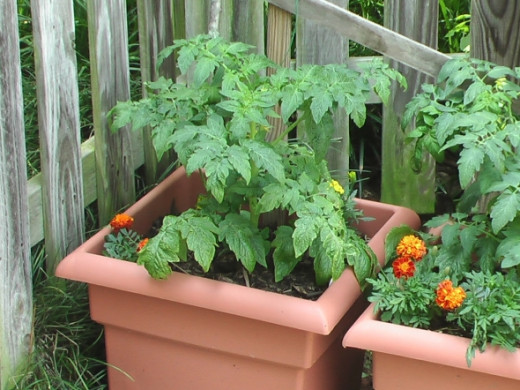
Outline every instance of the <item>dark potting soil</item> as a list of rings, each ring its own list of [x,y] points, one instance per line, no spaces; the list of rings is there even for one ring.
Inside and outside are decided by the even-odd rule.
[[[252,273],[248,272],[236,258],[233,253],[228,250],[217,249],[216,257],[207,273],[203,271],[202,267],[198,264],[191,253],[188,253],[188,261],[175,263],[171,263],[172,270],[176,272],[180,272],[235,284],[287,295],[312,300],[317,300],[322,293],[326,290],[327,286],[319,286],[316,284],[312,258],[306,257],[296,266],[292,273],[287,276],[281,281],[275,283],[274,276],[274,267],[270,258],[267,258],[268,268],[257,265]],[[149,236],[154,236],[160,227],[162,220],[158,220],[154,224]]]

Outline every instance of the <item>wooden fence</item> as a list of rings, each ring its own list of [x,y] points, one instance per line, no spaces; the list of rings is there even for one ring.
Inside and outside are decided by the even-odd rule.
[[[126,0],[87,0],[95,136],[81,145],[79,135],[79,111],[73,4],[72,0],[31,0],[34,37],[41,153],[41,174],[27,181],[26,169],[19,44],[16,0],[0,0],[0,172],[0,231],[3,241],[0,251],[0,389],[6,388],[10,376],[23,361],[31,347],[32,314],[30,248],[44,238],[49,269],[51,273],[59,261],[85,239],[84,207],[97,199],[101,225],[106,223],[114,212],[131,203],[135,197],[134,170],[144,164],[148,180],[155,180],[163,168],[152,150],[149,132],[133,133],[126,129],[115,134],[109,132],[106,115],[116,102],[130,98]],[[318,63],[347,61],[349,39],[365,45],[390,59],[407,76],[410,87],[405,94],[394,90],[391,106],[384,113],[383,146],[383,200],[409,205],[420,211],[422,206],[431,207],[434,193],[434,165],[420,177],[409,171],[399,121],[404,105],[427,77],[435,76],[448,56],[434,50],[437,40],[438,1],[386,0],[386,24],[390,29],[377,25],[347,11],[348,0],[223,0],[218,2],[207,0],[138,0],[141,71],[143,81],[156,79],[159,74],[174,77],[174,63],[166,63],[156,72],[155,59],[158,52],[175,38],[206,32],[212,22],[225,38],[252,43],[279,63],[288,63],[292,33],[291,14],[297,14],[297,61]],[[485,43],[496,42],[496,47],[487,47],[481,55],[509,65],[517,59],[518,45],[513,56],[503,47],[520,18],[516,2],[473,0],[475,9],[483,16],[477,36]],[[343,119],[336,135],[343,140],[338,153],[330,155],[333,168],[344,172],[348,171],[348,121]],[[490,28],[496,33],[490,39]]]

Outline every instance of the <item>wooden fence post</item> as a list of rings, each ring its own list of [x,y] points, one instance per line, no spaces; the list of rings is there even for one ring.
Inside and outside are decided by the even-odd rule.
[[[296,52],[298,65],[305,64],[315,64],[344,63],[348,60],[349,52],[349,40],[343,35],[335,31],[328,26],[311,20],[306,18],[301,18],[296,13],[298,30],[297,37],[297,48]],[[327,156],[329,167],[333,177],[343,185],[346,185],[348,181],[349,161],[349,119],[343,110],[337,110],[334,114],[334,119],[335,131],[333,135],[333,142]],[[344,9],[348,8],[348,0],[334,0],[329,2]]]
[[[264,0],[248,0],[247,2],[240,0],[220,0],[220,14],[218,26],[219,35],[230,41],[241,41],[256,46],[259,53],[264,53]],[[198,34],[203,34],[208,33],[208,29],[210,13],[210,7],[213,0],[202,0],[198,1],[186,0],[185,5],[186,37],[190,38]]]
[[[0,225],[0,236],[2,240],[0,247],[0,390],[7,389],[10,384],[10,378],[24,363],[31,348],[32,342],[31,332],[32,328],[32,287],[28,207],[27,202],[27,189],[26,156],[24,136],[23,107],[17,9],[17,0],[0,0],[0,173],[0,214],[2,218]]]
[[[471,7],[471,56],[477,58],[487,60],[502,65],[514,68],[520,65],[520,46],[517,41],[520,39],[520,31],[518,28],[520,21],[520,3],[516,1],[498,0],[472,0]],[[496,195],[492,194],[488,194],[480,199],[478,203],[478,207],[480,211],[485,212],[488,210],[488,203]],[[520,104],[514,103],[513,108],[517,113],[520,112]]]
[[[31,0],[36,66],[39,128],[40,132],[41,167],[43,181],[42,190],[44,230],[48,272],[52,275],[60,260],[82,243],[84,238],[84,208],[80,141],[79,102],[76,57],[74,46],[75,35],[73,1],[54,0],[46,2]]]
[[[125,101],[129,99],[129,68],[127,14],[125,0],[89,0],[88,7],[89,42],[90,49],[92,88],[92,97],[94,117],[96,163],[97,171],[97,184],[99,220],[100,225],[106,224],[111,218],[115,212],[132,203],[135,199],[134,168],[132,150],[132,135],[128,127],[121,129],[116,133],[111,133],[110,125],[107,119],[107,114],[118,101]]]
[[[406,206],[411,208],[420,213],[432,213],[435,208],[435,163],[431,157],[425,157],[422,173],[415,173],[410,166],[410,161],[413,151],[411,146],[406,145],[405,139],[406,135],[411,129],[401,130],[401,119],[405,106],[418,91],[424,82],[430,82],[434,80],[419,71],[391,60],[390,64],[404,74],[408,82],[408,88],[406,92],[401,92],[398,84],[394,83],[388,106],[383,108],[382,165],[381,201]],[[385,25],[390,29],[434,48],[437,47],[438,13],[438,0],[415,1],[403,0],[385,0]]]
[[[518,28],[520,21],[520,3],[517,1],[499,0],[472,0],[471,9],[471,56],[477,58],[484,59],[502,65],[513,67],[520,66],[520,46],[518,42],[520,38],[520,29]]]
[[[155,81],[161,76],[175,80],[175,58],[173,55],[164,61],[159,70],[157,68],[157,56],[161,50],[173,43],[174,37],[174,25],[173,4],[172,0],[158,0],[154,1],[142,0],[137,1],[138,12],[140,59],[142,82]],[[173,153],[169,153],[164,155],[160,162],[157,161],[155,150],[153,146],[150,127],[143,130],[143,146],[145,159],[146,181],[149,185],[155,183],[166,170],[170,164],[174,161],[175,157]],[[147,97],[147,91],[143,87],[143,97]]]

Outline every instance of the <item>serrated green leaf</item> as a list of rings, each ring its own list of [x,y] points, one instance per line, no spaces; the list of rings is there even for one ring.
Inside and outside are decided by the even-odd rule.
[[[279,183],[272,183],[263,188],[264,193],[260,199],[258,204],[259,212],[263,213],[271,211],[279,207],[282,203],[286,194],[285,187]]]
[[[319,123],[324,115],[332,106],[333,101],[331,96],[327,93],[322,93],[318,95],[315,95],[312,99],[310,106],[313,118],[315,123]]]
[[[319,230],[317,226],[317,219],[313,216],[308,215],[299,217],[295,222],[295,228],[293,234],[294,250],[296,256],[300,256],[312,245],[313,241],[317,238]]]
[[[250,213],[242,210],[240,214],[235,214],[231,213],[225,216],[224,220],[219,225],[219,240],[226,242],[230,249],[249,272],[253,272],[257,263],[267,268],[266,259],[266,255],[270,244],[264,239],[256,226],[251,223],[250,217]]]
[[[283,225],[278,227],[275,233],[275,238],[272,243],[273,247],[275,248],[273,252],[273,259],[275,271],[275,281],[278,282],[282,280],[291,273],[297,264],[301,261],[301,257],[296,257],[294,251],[293,241],[292,237],[293,231],[291,227]]]
[[[214,258],[216,245],[216,235],[218,232],[218,228],[208,216],[197,216],[195,210],[190,210],[182,214],[182,219],[183,223],[179,223],[179,228],[183,237],[186,241],[188,247],[194,254],[195,259],[201,266],[206,273],[208,271]]]
[[[462,188],[466,188],[472,180],[477,171],[479,170],[484,160],[485,155],[483,151],[477,148],[466,148],[461,151],[459,160],[458,161],[459,177],[460,183]]]
[[[146,246],[139,252],[137,263],[144,266],[152,277],[158,279],[163,279],[170,275],[172,271],[169,265],[170,262],[178,262],[186,259],[186,250],[185,243],[181,238],[180,233],[177,228],[178,217],[174,216],[166,216],[163,221],[163,225],[157,235],[150,239]]]
[[[195,60],[195,48],[191,46],[184,46],[179,50],[178,54],[177,63],[182,74],[186,74],[191,66]]]
[[[491,213],[490,214],[492,221],[491,225],[494,233],[497,233],[516,217],[518,214],[518,210],[520,210],[520,193],[515,193],[507,190],[500,194],[497,198],[491,209]]]
[[[300,107],[304,100],[304,94],[300,91],[296,85],[289,85],[283,92],[281,100],[281,113],[282,119],[286,124],[291,116],[291,115],[295,113],[298,108]]]
[[[227,157],[229,161],[232,166],[244,179],[247,185],[250,183],[251,177],[251,167],[248,154],[241,146],[233,145],[227,149]]]
[[[282,183],[285,179],[285,170],[282,161],[281,156],[274,150],[270,144],[254,140],[249,139],[244,141],[242,145],[247,149],[251,158],[259,169],[264,169],[276,179]]]
[[[204,58],[200,58],[197,62],[193,75],[193,86],[196,88],[201,86],[213,73],[218,64],[214,59]]]
[[[314,263],[314,267],[316,283],[318,285],[325,285],[329,283],[331,279],[332,275],[332,261],[324,249],[320,247],[319,249],[313,249]]]

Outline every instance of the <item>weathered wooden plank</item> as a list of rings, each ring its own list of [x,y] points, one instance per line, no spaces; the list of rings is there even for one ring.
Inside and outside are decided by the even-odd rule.
[[[443,65],[450,57],[431,48],[365,19],[336,5],[324,0],[267,0],[271,3],[293,13],[297,12],[300,16],[326,25],[342,34],[347,38],[355,41],[389,57],[429,75],[436,76]]]
[[[93,104],[97,174],[98,208],[100,225],[106,224],[116,211],[132,203],[135,199],[134,166],[132,152],[132,138],[129,128],[124,128],[115,133],[111,133],[107,117],[108,113],[118,101],[126,101],[130,97],[129,86],[128,32],[127,25],[126,4],[125,0],[90,0],[88,4],[89,41],[91,65],[92,85],[92,100]]]
[[[496,0],[472,0],[471,7],[471,56],[493,62],[497,64],[514,68],[520,65],[520,46],[518,42],[520,38],[520,30],[518,27],[520,23],[520,4],[518,1]],[[495,196],[495,194],[489,194],[481,198],[478,203],[479,210],[484,213],[488,211],[488,204]],[[520,112],[520,104],[516,101],[513,105],[513,111]]]
[[[298,64],[316,64],[345,63],[349,56],[349,40],[338,32],[324,24],[305,18],[298,18],[297,61]],[[349,119],[343,110],[337,110],[334,114],[334,122],[335,130],[333,136],[333,141],[327,156],[328,165],[333,177],[345,186],[348,182],[349,160]],[[348,8],[349,0],[332,0],[329,2],[342,9]]]
[[[189,0],[185,0],[185,18],[186,38],[191,38],[199,34],[207,34],[208,32],[210,2],[210,0],[201,0],[197,1]]]
[[[58,263],[69,253],[83,242],[85,236],[80,148],[80,135],[79,102],[76,57],[74,46],[75,33],[73,1],[54,0],[45,2],[31,0],[36,65],[38,109],[38,118],[40,133],[41,169],[43,184],[42,192],[47,272],[52,275]]]
[[[217,23],[219,35],[228,40],[233,41],[240,41],[254,45],[259,53],[263,53],[265,44],[264,39],[264,1],[260,0],[248,0],[247,2],[242,0],[204,0],[196,1],[186,0],[185,5],[186,27],[186,36],[189,38],[202,33],[208,33],[210,23]],[[211,12],[212,6],[215,11],[220,10],[219,14],[211,20]]]
[[[518,28],[520,21],[520,2],[516,1],[500,0],[472,0],[471,9],[471,53],[472,57],[489,60],[498,64],[514,67],[520,65],[520,46],[518,43],[520,39],[520,29]]]
[[[137,0],[139,32],[141,76],[143,83],[157,80],[159,76],[175,79],[175,58],[173,55],[164,61],[159,69],[157,69],[157,57],[160,51],[173,43],[174,38],[173,9],[173,4],[172,0],[159,0],[155,1]],[[145,174],[147,184],[154,184],[166,170],[171,162],[175,160],[175,155],[172,153],[164,155],[160,162],[157,161],[157,157],[153,146],[150,127],[143,130],[144,151],[145,157]],[[147,97],[147,91],[143,87],[143,97]]]
[[[271,60],[280,65],[286,67],[290,67],[291,57],[291,45],[292,23],[292,14],[274,5],[269,5],[268,11],[267,40],[266,54]],[[271,131],[267,136],[267,140],[274,140],[284,131],[285,127],[281,118],[267,118],[272,127]],[[282,109],[278,106],[274,109],[280,114]],[[272,69],[267,69],[268,74],[271,74],[275,71]]]
[[[13,0],[0,0],[0,173],[0,213],[2,221],[0,225],[0,234],[2,241],[0,248],[0,389],[6,389],[11,386],[10,379],[23,364],[31,348],[32,342],[31,334],[32,324],[32,287],[27,199],[26,185],[27,181],[23,113],[23,107],[17,10],[17,2]]]
[[[42,174],[40,173],[32,177],[27,183],[28,202],[29,206],[30,236],[30,245],[33,246],[44,239],[43,220],[42,193]],[[82,143],[81,148],[81,155],[84,208],[97,200],[96,175],[95,137],[93,137]],[[142,143],[142,135],[139,131],[132,134],[132,151],[134,166],[134,170],[142,166],[144,162],[144,157]]]
[[[231,41],[241,41],[252,45],[256,47],[258,53],[264,53],[265,51],[264,9],[264,0],[250,0],[246,1],[240,0],[221,0],[222,4],[222,8],[219,26],[220,35]]]
[[[405,142],[406,135],[412,130],[411,126],[403,132],[401,128],[401,120],[406,105],[414,95],[418,93],[422,84],[426,82],[434,82],[433,78],[395,61],[390,61],[391,65],[400,71],[406,78],[408,82],[408,88],[404,93],[395,82],[392,89],[389,105],[383,107],[382,161],[381,201],[409,207],[420,213],[431,213],[435,211],[435,180],[436,176],[435,161],[428,155],[424,157],[422,172],[417,173],[411,169],[410,162],[413,152],[413,146]],[[434,48],[437,48],[438,32],[438,0],[385,0],[385,24],[388,28]]]

